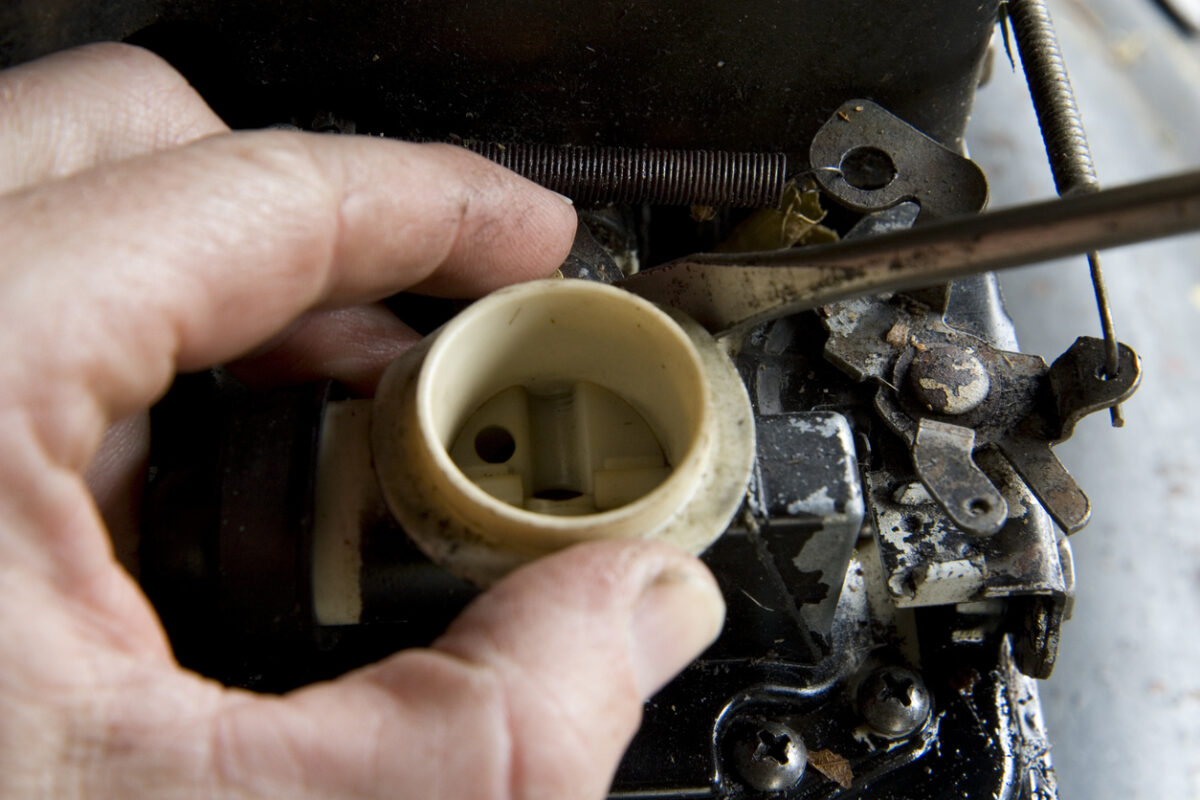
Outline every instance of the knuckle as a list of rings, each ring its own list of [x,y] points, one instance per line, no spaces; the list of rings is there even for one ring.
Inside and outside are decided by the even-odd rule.
[[[389,714],[390,722],[379,729],[379,735],[373,745],[377,752],[386,752],[397,741],[419,736],[421,751],[436,754],[437,760],[403,764],[400,768],[413,787],[427,792],[432,797],[469,797],[481,800],[509,800],[512,796],[512,777],[515,773],[519,730],[514,724],[511,692],[501,672],[490,664],[431,650],[410,650],[365,676],[370,683],[396,704],[400,716]],[[383,785],[391,784],[390,770],[383,770]]]
[[[68,53],[67,57],[83,60],[89,67],[122,72],[127,80],[139,83],[170,81],[174,83],[182,82],[183,78],[166,60],[149,50],[133,45],[116,42],[101,42],[82,46],[75,51]]]

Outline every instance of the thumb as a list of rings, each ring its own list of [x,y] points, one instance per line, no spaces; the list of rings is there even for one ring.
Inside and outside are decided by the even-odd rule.
[[[725,606],[712,575],[699,561],[669,547],[647,543],[607,542],[578,546],[541,559],[513,573],[475,601],[430,650],[407,651],[336,682],[300,691],[283,701],[291,721],[267,733],[261,707],[239,720],[226,717],[226,735],[219,738],[233,746],[221,755],[223,776],[257,794],[296,787],[263,784],[262,764],[272,760],[253,745],[280,746],[308,767],[308,780],[329,778],[363,796],[596,799],[606,795],[618,762],[638,726],[643,702],[710,644],[721,628]],[[309,782],[306,791],[320,796],[321,788]],[[299,724],[295,714],[320,725]]]
[[[471,607],[435,646],[438,650],[494,669],[506,696],[514,739],[513,783],[529,792],[513,791],[514,796],[600,798],[607,794],[616,766],[640,722],[642,705],[714,640],[724,621],[724,603],[710,572],[698,561],[668,547],[610,542],[577,547],[513,575]]]

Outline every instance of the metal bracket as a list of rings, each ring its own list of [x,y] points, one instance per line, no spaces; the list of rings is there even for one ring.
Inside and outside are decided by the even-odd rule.
[[[970,428],[923,418],[919,423],[911,451],[914,465],[922,482],[956,525],[966,532],[981,535],[991,535],[1003,526],[1008,516],[1007,502],[973,460],[975,445],[975,431]]]
[[[1115,375],[1108,375],[1106,344],[1103,340],[1087,337],[1081,337],[1056,360],[1049,370],[1048,381],[1055,398],[1058,419],[1057,430],[1050,431],[1050,439],[1056,443],[1070,438],[1078,421],[1085,416],[1120,404],[1134,393],[1140,384],[1141,374],[1140,358],[1129,346],[1119,343],[1118,371]]]
[[[881,418],[909,444],[918,476],[955,524],[975,535],[992,535],[1002,528],[1006,517],[995,508],[996,489],[969,457],[979,448],[998,447],[1053,519],[1069,534],[1083,528],[1091,513],[1089,500],[1050,447],[1070,436],[1079,418],[1125,401],[1140,383],[1140,360],[1129,347],[1121,345],[1121,371],[1111,379],[1106,374],[1104,341],[1081,336],[1051,367],[1040,357],[997,349],[979,338],[948,326],[939,316],[898,300],[853,300],[827,307],[822,319],[830,333],[825,357],[856,380],[873,380],[880,385],[874,405]],[[976,514],[970,513],[970,500],[979,500]],[[954,429],[971,431],[970,441]],[[967,390],[979,390],[980,397],[968,396]]]
[[[988,186],[985,174],[973,161],[945,147],[877,104],[865,99],[855,99],[844,103],[815,136],[810,147],[810,161],[816,179],[831,196],[850,209],[861,212],[873,212],[887,209],[906,201],[915,201],[920,205],[922,219],[942,218],[977,212],[987,204]]]
[[[1058,525],[1068,534],[1075,533],[1085,526],[1090,517],[1090,501],[1045,440],[1015,437],[1002,439],[997,446]]]

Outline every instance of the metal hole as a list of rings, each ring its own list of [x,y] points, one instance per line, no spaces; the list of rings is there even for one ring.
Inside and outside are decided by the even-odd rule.
[[[565,488],[551,488],[535,492],[532,496],[536,499],[552,501],[563,501],[575,499],[582,496],[581,492],[573,489]]]
[[[516,443],[511,433],[505,428],[498,426],[489,426],[479,431],[474,440],[474,447],[477,455],[484,461],[488,463],[498,464],[507,462],[515,453]]]
[[[853,149],[844,156],[840,167],[845,181],[853,187],[867,191],[883,189],[892,183],[898,174],[893,160],[887,152],[875,147],[866,146]]]

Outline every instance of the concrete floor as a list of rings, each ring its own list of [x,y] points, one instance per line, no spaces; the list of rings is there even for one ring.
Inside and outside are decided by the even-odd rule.
[[[1079,588],[1075,616],[1065,627],[1057,670],[1041,691],[1063,800],[1200,799],[1200,351],[1200,237],[1191,236],[1107,253],[1104,259],[1119,337],[1143,356],[1144,385],[1125,408],[1126,428],[1114,431],[1103,414],[1090,417],[1058,452],[1094,501],[1091,525],[1073,538]],[[1050,0],[1101,177],[1109,186],[1200,166],[1200,41],[1186,39],[1152,0]],[[969,137],[972,153],[992,179],[992,208],[1052,196],[1053,185],[1021,74],[1011,70],[1000,47],[992,81],[980,94]],[[1024,349],[1053,359],[1079,335],[1100,335],[1085,262],[1082,258],[1007,274],[1001,282]]]

